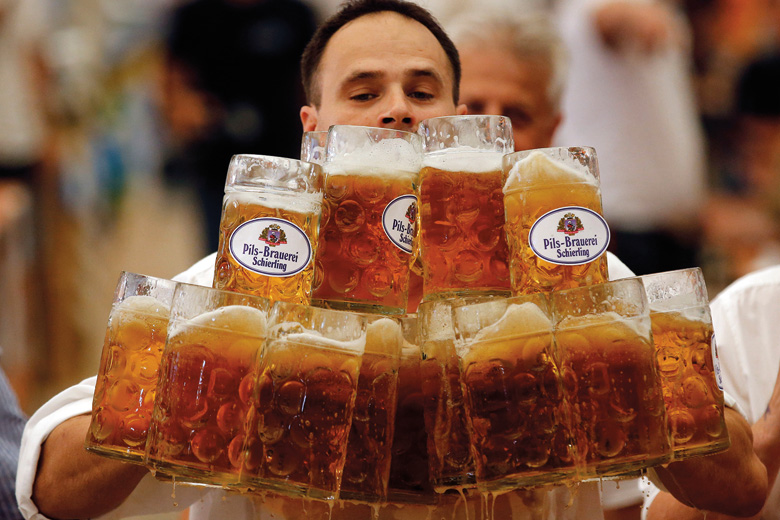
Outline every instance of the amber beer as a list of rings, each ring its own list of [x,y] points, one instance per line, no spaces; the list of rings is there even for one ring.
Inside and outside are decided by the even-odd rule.
[[[420,137],[414,134],[398,130],[355,126],[337,125],[330,128],[324,169],[327,175],[320,244],[316,259],[317,265],[313,304],[335,309],[400,315],[406,312],[410,271],[417,221],[417,198],[415,192],[420,166]]]
[[[180,283],[174,297],[171,325],[163,357],[146,459],[147,465],[175,479],[217,486],[235,485],[242,467],[246,420],[256,375],[253,371],[255,360],[263,346],[269,302],[262,298]]]
[[[143,461],[149,426],[152,416],[159,366],[167,335],[170,307],[176,282],[123,271],[117,286],[113,305],[110,313],[93,400],[92,418],[85,442],[86,449],[107,457],[139,463]]]
[[[470,442],[459,362],[455,348],[455,339],[451,313],[451,307],[457,300],[436,300],[421,303],[419,313],[421,346],[423,357],[420,368],[424,403],[424,417],[428,438],[428,453],[430,476],[434,489],[438,492],[461,488],[474,487],[476,482],[474,463],[470,447]]]
[[[401,322],[397,319],[383,317],[372,319],[367,328],[365,350],[362,356],[352,423],[349,435],[346,460],[342,479],[341,498],[374,502],[386,501],[387,495],[395,422],[399,362],[403,340]]]
[[[438,495],[434,492],[429,476],[428,447],[428,437],[425,425],[421,373],[422,354],[419,339],[418,316],[414,314],[401,319],[404,336],[404,340],[398,373],[397,403],[392,450],[392,457],[388,490],[388,501],[399,503],[435,503]]]
[[[259,364],[257,388],[252,404],[246,448],[246,459],[240,485],[256,489],[274,491],[287,495],[329,500],[339,496],[350,428],[353,416],[361,357],[366,343],[366,316],[358,314],[277,302],[272,310],[267,344]]]
[[[671,454],[663,397],[655,359],[646,300],[641,282],[635,278],[591,286],[554,292],[552,296],[555,326],[555,338],[559,354],[565,397],[571,408],[572,427],[575,435],[579,478],[606,477],[629,473],[669,461]]]
[[[284,158],[253,155],[235,155],[231,160],[227,176],[213,286],[218,289],[257,295],[276,301],[306,303],[310,301],[314,270],[313,259],[317,246],[322,198],[323,176],[319,165]]]
[[[504,116],[451,116],[428,119],[422,122],[418,131],[423,137],[424,157],[420,180],[421,227],[420,250],[423,267],[423,297],[425,301],[461,295],[509,294],[508,250],[504,230],[504,217],[502,157],[513,149],[512,125]]]
[[[610,231],[602,216],[601,195],[598,176],[598,165],[595,150],[587,147],[551,148],[518,152],[504,156],[503,168],[506,178],[503,190],[506,215],[506,232],[509,249],[509,265],[513,294],[528,294],[536,292],[546,292],[606,282],[608,278],[606,251],[610,238]]]
[[[575,470],[575,460],[571,449],[572,437],[567,409],[564,405],[562,383],[553,348],[553,327],[546,297],[538,294],[453,307],[453,316],[465,394],[468,423],[472,436],[477,483],[480,490],[495,492],[558,482],[571,477]]]
[[[653,336],[669,424],[674,459],[682,459],[697,455],[710,454],[728,449],[730,442],[723,414],[724,398],[722,384],[713,335],[713,329],[707,299],[705,283],[700,268],[682,270],[641,276],[649,301]]]

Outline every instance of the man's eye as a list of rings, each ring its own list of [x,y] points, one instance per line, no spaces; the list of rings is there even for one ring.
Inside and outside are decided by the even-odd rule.
[[[426,92],[418,91],[416,91],[409,94],[409,97],[419,100],[430,100],[434,98],[434,95],[430,93]]]
[[[351,100],[358,101],[368,101],[373,99],[377,96],[371,93],[360,93],[362,94],[357,94],[350,97]]]

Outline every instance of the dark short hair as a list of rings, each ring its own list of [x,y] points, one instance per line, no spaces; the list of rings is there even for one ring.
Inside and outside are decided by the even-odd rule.
[[[460,59],[455,45],[432,14],[421,6],[405,0],[346,0],[337,12],[320,25],[307,45],[302,55],[301,62],[301,76],[306,97],[308,103],[316,106],[320,104],[322,94],[316,81],[319,66],[326,47],[332,36],[340,29],[348,23],[365,15],[382,12],[394,12],[418,22],[427,28],[434,36],[440,44],[448,57],[453,73],[453,100],[457,104],[459,96],[459,86],[461,75]]]

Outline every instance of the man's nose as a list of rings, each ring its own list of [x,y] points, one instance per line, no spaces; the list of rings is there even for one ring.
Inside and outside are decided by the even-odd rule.
[[[411,104],[404,92],[394,92],[387,96],[386,103],[379,115],[379,120],[377,126],[381,127],[405,130],[413,130],[417,123],[417,118],[416,118]]]

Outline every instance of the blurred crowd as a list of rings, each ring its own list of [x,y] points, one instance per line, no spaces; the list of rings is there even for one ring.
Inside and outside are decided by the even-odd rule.
[[[170,278],[215,248],[224,178],[230,155],[238,153],[296,156],[301,135],[297,109],[304,103],[298,75],[299,55],[318,23],[337,9],[338,0],[1,0],[0,5],[0,225],[0,343],[4,350],[0,360],[26,411],[31,412],[56,391],[95,372],[113,288],[122,269]],[[643,19],[644,44],[633,44],[628,72],[619,70],[609,57],[584,56],[571,20],[590,22],[574,15],[581,1],[493,0],[479,3],[485,9],[551,9],[558,18],[564,39],[572,46],[570,72],[562,100],[565,115],[554,142],[595,146],[600,155],[606,217],[615,232],[616,253],[638,274],[665,265],[641,263],[666,246],[704,270],[711,296],[741,275],[780,260],[780,0],[682,0],[661,6],[670,26]],[[659,90],[655,65],[643,52],[671,40],[679,51],[677,69]],[[474,1],[420,0],[446,27]],[[629,39],[625,25],[594,20],[613,52]],[[680,120],[676,129],[657,128],[648,119],[670,113]],[[676,98],[691,108],[691,121],[684,121]],[[616,139],[640,138],[635,152]],[[688,171],[672,171],[671,161]]]

